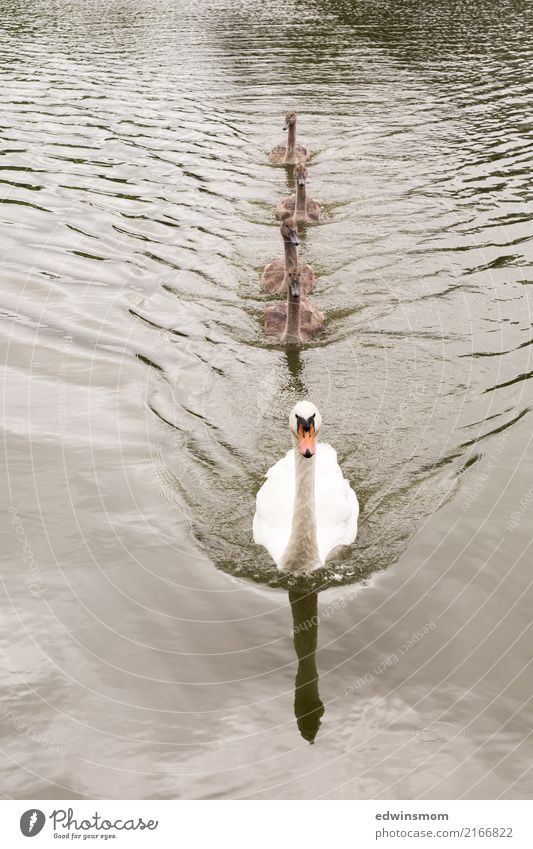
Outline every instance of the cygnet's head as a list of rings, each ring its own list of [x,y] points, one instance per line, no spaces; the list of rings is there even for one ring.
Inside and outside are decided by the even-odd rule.
[[[296,122],[297,117],[296,112],[292,111],[288,111],[285,117],[285,123],[283,129],[286,130],[290,127],[288,126],[294,125]]]
[[[299,245],[298,233],[294,219],[287,215],[283,218],[280,229],[281,235],[284,240],[289,241],[294,245]]]
[[[289,417],[289,425],[294,438],[297,443],[300,454],[306,458],[311,458],[316,452],[315,437],[318,433],[322,423],[322,419],[318,410],[314,404],[308,401],[299,401],[292,410]]]
[[[303,164],[298,164],[294,170],[294,174],[297,184],[301,186],[305,185],[308,174],[308,168]]]

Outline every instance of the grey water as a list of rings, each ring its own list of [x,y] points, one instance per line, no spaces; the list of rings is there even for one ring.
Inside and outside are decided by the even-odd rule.
[[[109,0],[0,2],[0,223],[4,449],[0,735],[2,795],[15,798],[533,798],[531,766],[531,534],[533,487],[530,442],[533,397],[531,128],[532,2],[471,0],[253,3],[248,0]],[[268,468],[289,449],[288,411],[301,397],[310,397],[323,412],[323,439],[332,443],[362,506],[358,538],[311,578],[289,581],[250,537],[255,495]],[[263,336],[262,321],[266,302],[257,285],[262,266],[282,252],[273,209],[293,188],[291,171],[268,164],[267,150],[283,140],[283,115],[297,109],[299,139],[313,151],[307,191],[324,209],[321,223],[301,229],[302,255],[318,275],[312,302],[325,314],[326,332],[312,344],[286,349]]]

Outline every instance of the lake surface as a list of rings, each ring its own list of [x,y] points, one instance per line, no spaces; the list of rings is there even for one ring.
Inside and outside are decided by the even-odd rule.
[[[361,2],[238,2],[1,1],[2,41],[0,104],[1,334],[5,362],[2,611],[1,791],[19,798],[533,798],[531,752],[533,464],[531,460],[532,388],[531,70],[533,59],[532,2]],[[250,537],[255,495],[268,468],[290,447],[287,413],[302,396],[312,398],[325,418],[321,438],[332,443],[362,505],[358,539],[309,580],[284,580]],[[314,343],[289,351],[265,338],[259,276],[263,265],[282,252],[274,205],[293,189],[291,172],[270,166],[265,153],[283,138],[283,117],[289,107],[299,111],[298,136],[313,151],[307,191],[324,206],[321,224],[301,229],[302,254],[318,275],[313,303],[326,314],[326,332]]]

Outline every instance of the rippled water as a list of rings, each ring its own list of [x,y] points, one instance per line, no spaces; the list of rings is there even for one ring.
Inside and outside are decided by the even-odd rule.
[[[533,796],[529,765],[531,646],[530,526],[533,506],[529,438],[531,423],[531,121],[532,3],[378,2],[353,3],[119,2],[1,2],[0,212],[2,239],[2,338],[5,349],[6,529],[3,574],[3,794],[18,797],[361,798]],[[254,499],[266,470],[288,447],[287,413],[296,399],[309,395],[323,412],[325,440],[331,441],[362,505],[359,538],[310,580],[288,583],[250,539]],[[313,302],[326,316],[326,331],[317,342],[289,351],[263,337],[259,273],[281,249],[273,208],[293,187],[291,172],[269,165],[265,152],[280,140],[285,110],[299,110],[299,136],[312,150],[308,193],[323,205],[322,223],[301,229],[303,254],[318,276]]]

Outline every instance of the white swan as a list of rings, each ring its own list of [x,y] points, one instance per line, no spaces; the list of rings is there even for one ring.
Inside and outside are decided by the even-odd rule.
[[[295,447],[268,470],[265,482],[257,494],[253,530],[254,541],[266,548],[280,570],[295,573],[309,572],[324,565],[329,554],[338,546],[353,543],[356,537],[359,507],[356,495],[342,475],[335,450],[329,444],[321,443],[315,446],[315,436],[319,431],[322,419],[317,408],[309,401],[301,401],[290,411],[289,424]]]

